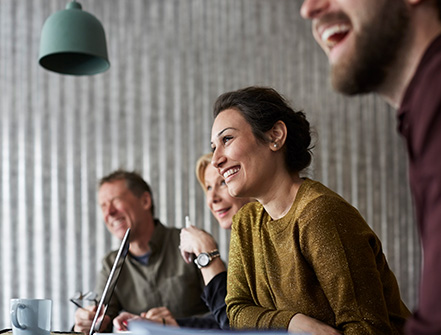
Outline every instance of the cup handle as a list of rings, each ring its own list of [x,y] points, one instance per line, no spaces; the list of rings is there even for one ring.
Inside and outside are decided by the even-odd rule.
[[[11,312],[11,319],[13,326],[20,329],[24,329],[28,328],[24,324],[23,325],[19,323],[18,318],[18,309],[25,309],[26,307],[26,305],[25,304],[17,303],[13,308]]]

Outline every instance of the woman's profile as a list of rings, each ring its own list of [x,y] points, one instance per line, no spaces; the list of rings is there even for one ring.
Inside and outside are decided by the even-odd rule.
[[[356,209],[340,196],[320,183],[300,176],[300,172],[309,166],[312,158],[310,126],[303,112],[293,110],[282,96],[272,88],[249,87],[221,95],[215,103],[211,142],[213,153],[212,163],[224,179],[232,196],[253,198],[258,201],[247,204],[234,216],[231,237],[226,304],[231,328],[286,329],[290,331],[305,331],[314,334],[401,334],[406,319],[410,314],[400,297],[399,287],[382,251],[381,242]]]

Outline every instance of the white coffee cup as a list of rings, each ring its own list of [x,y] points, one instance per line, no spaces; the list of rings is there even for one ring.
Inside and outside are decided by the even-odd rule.
[[[11,299],[10,313],[13,333],[13,335],[50,335],[52,306],[52,301],[48,299]]]

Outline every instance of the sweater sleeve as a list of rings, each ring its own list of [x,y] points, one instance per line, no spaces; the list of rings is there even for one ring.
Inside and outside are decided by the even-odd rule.
[[[300,242],[303,254],[310,264],[335,315],[335,326],[346,334],[396,334],[397,330],[392,328],[389,318],[387,302],[384,293],[389,288],[388,294],[395,297],[394,301],[400,302],[398,288],[395,277],[388,268],[379,240],[355,208],[337,198],[321,197],[312,202],[300,219],[304,222],[300,237]],[[385,274],[382,279],[381,274]]]
[[[226,312],[225,298],[226,294],[227,272],[225,271],[215,276],[205,287],[202,295],[202,299],[210,310],[211,314],[200,317],[181,318],[176,320],[180,327],[206,329],[216,329],[229,330],[229,324]]]
[[[224,330],[229,330],[229,323],[226,312],[226,306],[225,299],[227,292],[227,273],[228,272],[224,271],[215,276],[205,287],[203,293],[202,298],[213,315],[220,328]]]
[[[255,218],[237,214],[233,219],[233,223],[230,244],[228,271],[227,294],[226,300],[227,308],[227,313],[230,323],[230,328],[255,329],[282,329],[286,330],[291,319],[297,312],[285,310],[278,310],[262,307],[256,304],[255,299],[256,297],[255,292],[252,288],[256,288],[256,277],[250,274],[255,272],[253,256],[253,245],[257,242],[252,238],[251,228],[246,228]]]

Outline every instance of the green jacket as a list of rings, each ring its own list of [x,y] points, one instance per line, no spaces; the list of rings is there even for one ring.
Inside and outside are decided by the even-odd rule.
[[[154,307],[166,306],[176,318],[206,313],[208,310],[201,298],[204,285],[200,272],[194,264],[188,264],[184,262],[179,250],[180,238],[180,229],[166,227],[156,219],[154,233],[150,242],[151,254],[147,265],[141,264],[129,254],[127,257],[111,300],[109,306],[107,314],[113,319],[122,311],[137,314],[145,312]],[[102,293],[113,263],[118,251],[112,251],[103,258],[101,271],[98,277],[96,288],[96,293]]]

